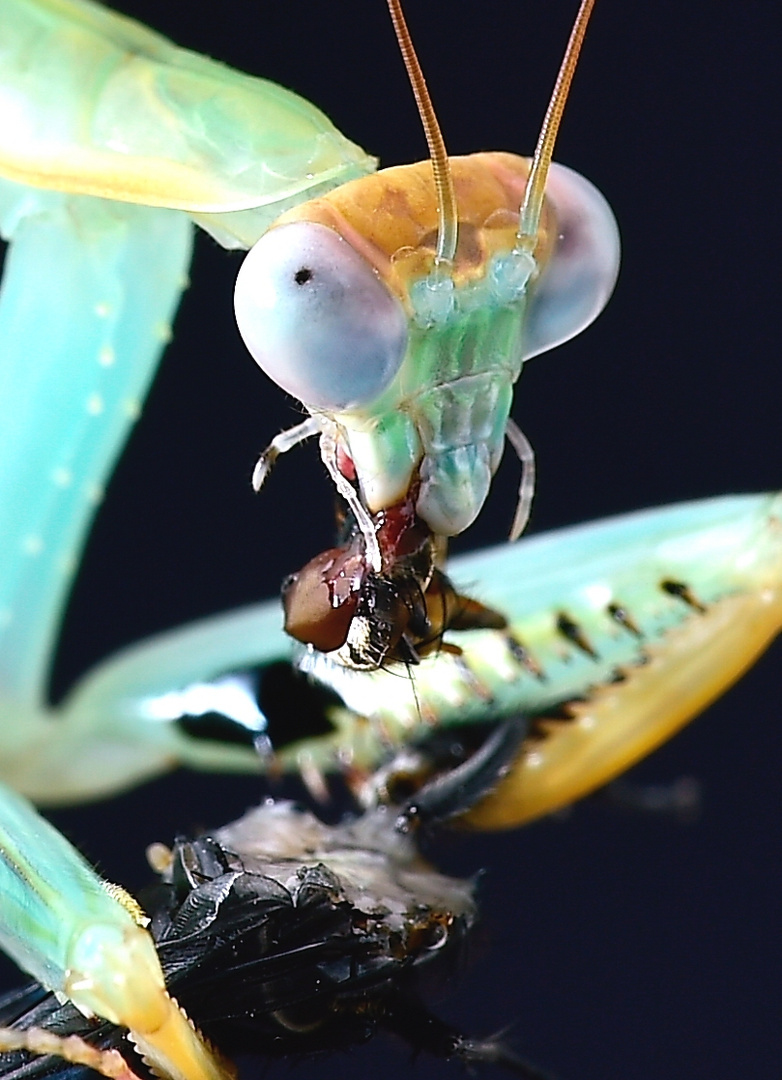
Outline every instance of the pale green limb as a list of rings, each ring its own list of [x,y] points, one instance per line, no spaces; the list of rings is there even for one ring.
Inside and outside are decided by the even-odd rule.
[[[108,793],[190,760],[216,768],[254,768],[252,751],[214,742],[205,747],[158,723],[140,724],[140,741],[132,729],[138,712],[108,690],[94,708],[75,691],[62,707],[52,711],[46,701],[47,676],[67,592],[91,520],[159,359],[185,278],[191,242],[186,210],[228,246],[248,246],[283,208],[374,169],[375,162],[341,135],[321,112],[293,93],[182,49],[160,35],[90,0],[3,0],[0,65],[0,233],[12,242],[6,261],[0,311],[0,692],[1,774],[35,797],[58,801]]]
[[[73,969],[91,967],[90,954],[97,955],[103,946],[100,939],[121,941],[127,933],[133,934],[138,925],[130,913],[108,890],[106,885],[62,835],[32,808],[27,801],[7,788],[0,787],[0,888],[3,898],[0,943],[17,964],[49,989],[70,994]]]
[[[325,115],[302,98],[270,82],[249,76],[178,46],[156,32],[90,0],[3,0],[0,64],[0,174],[30,185],[182,210],[194,214],[226,247],[249,247],[285,208],[373,170],[377,163],[338,132]]]
[[[156,636],[122,650],[93,668],[76,684],[55,711],[19,717],[26,722],[15,745],[8,745],[0,756],[0,777],[40,804],[76,802],[108,796],[181,766],[212,771],[261,773],[264,760],[249,745],[192,737],[178,724],[177,701],[193,687],[238,668],[292,661],[292,645],[282,628],[280,604],[272,601],[206,619]],[[258,713],[257,735],[263,736],[263,717]]]
[[[165,990],[165,982],[153,940],[144,928],[144,914],[125,892],[104,882],[59,832],[43,819],[25,799],[0,786],[0,893],[4,899],[0,916],[0,945],[22,968],[48,988],[65,996],[87,1015],[96,1015],[128,1029],[159,1075],[182,1080],[222,1080],[223,1070]]]
[[[463,650],[459,657],[444,651],[425,658],[409,677],[398,670],[351,671],[322,653],[303,656],[315,680],[333,688],[341,699],[326,709],[332,731],[275,748],[275,767],[325,773],[350,765],[372,770],[395,744],[425,735],[433,727],[487,722],[522,713],[539,716],[567,701],[588,700],[598,690],[615,689],[618,717],[611,720],[612,739],[623,742],[623,702],[644,694],[637,706],[638,726],[645,724],[667,683],[693,653],[703,661],[696,680],[699,698],[682,722],[719,694],[776,634],[782,623],[782,512],[779,494],[717,498],[651,510],[546,534],[452,561],[451,572],[460,588],[508,616],[509,631],[483,630],[455,633],[449,639]],[[194,739],[177,724],[187,690],[238,669],[292,662],[291,644],[282,631],[278,605],[268,603],[217,616],[134,645],[103,662],[72,689],[52,727],[52,739],[1,761],[15,784],[40,801],[70,801],[107,794],[182,763],[196,768],[259,771],[265,762],[248,747]],[[737,622],[738,640],[726,639],[726,623]],[[654,684],[645,689],[637,678],[656,673]],[[256,734],[264,735],[264,717],[258,712]]]
[[[0,580],[0,701],[38,710],[45,705],[48,670],[70,584],[90,524],[127,435],[138,416],[161,355],[171,336],[171,324],[186,278],[191,251],[192,225],[183,213],[37,190],[0,180],[0,230],[11,245],[6,258],[0,302],[0,339],[3,343],[0,390],[0,549],[4,555]]]
[[[702,705],[726,688],[776,635],[782,625],[782,497],[778,494],[721,497],[648,510],[564,529],[452,560],[448,570],[459,590],[506,615],[510,631],[476,630],[448,636],[462,651],[461,656],[442,652],[425,658],[408,679],[393,671],[360,672],[349,670],[325,654],[305,653],[302,665],[315,679],[333,687],[345,703],[338,734],[289,751],[327,771],[349,749],[354,762],[368,765],[381,755],[383,743],[419,737],[433,725],[453,726],[526,713],[536,715],[626,677],[628,688],[652,650],[674,661],[676,652],[695,647],[704,658]],[[729,666],[721,654],[718,612],[740,602],[743,610],[732,615],[744,626],[734,647],[735,661]]]

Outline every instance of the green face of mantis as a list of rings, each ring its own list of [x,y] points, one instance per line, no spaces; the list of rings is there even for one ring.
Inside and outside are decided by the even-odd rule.
[[[474,618],[441,574],[446,538],[464,531],[480,513],[508,436],[525,468],[511,539],[523,531],[534,487],[533,454],[528,442],[509,417],[513,388],[525,359],[569,339],[592,321],[612,291],[619,263],[619,234],[608,204],[592,186],[572,171],[551,165],[554,142],[592,4],[585,1],[579,10],[532,161],[490,152],[449,161],[400,7],[389,5],[430,147],[431,161],[367,176],[286,212],[254,246],[236,279],[235,306],[239,330],[259,366],[306,405],[312,418],[274,440],[259,462],[253,480],[257,489],[278,454],[313,434],[319,434],[323,460],[355,524],[355,534],[311,562],[283,588],[287,631],[306,646],[330,653],[352,668],[374,668],[394,659],[416,664],[423,652],[437,647],[445,630],[502,624],[502,616],[485,612]]]
[[[238,275],[235,306],[241,333],[258,363],[311,411],[314,420],[301,435],[321,431],[324,459],[335,477],[341,474],[356,484],[363,507],[374,515],[404,500],[413,488],[416,512],[437,535],[452,536],[465,530],[479,514],[502,454],[512,394],[523,360],[570,338],[592,320],[610,295],[618,267],[618,234],[609,207],[594,188],[571,170],[553,169],[549,176],[549,209],[532,254],[515,249],[518,213],[530,164],[510,154],[482,154],[451,162],[461,240],[449,276],[433,272],[437,217],[430,163],[384,171],[290,212],[254,246]]]
[[[593,3],[584,0],[579,11],[531,163],[501,152],[449,160],[400,5],[390,0],[389,8],[429,145],[431,163],[394,169],[354,182],[284,214],[251,251],[238,276],[235,301],[239,330],[258,364],[306,405],[313,418],[272,448],[256,474],[256,487],[276,452],[320,430],[323,459],[364,536],[367,560],[377,574],[394,558],[381,550],[371,518],[407,501],[435,536],[459,534],[477,518],[502,455],[512,393],[523,360],[569,339],[591,322],[610,296],[619,266],[618,230],[608,205],[591,185],[570,171],[550,168],[554,142]],[[527,508],[521,508],[512,535],[520,534]]]

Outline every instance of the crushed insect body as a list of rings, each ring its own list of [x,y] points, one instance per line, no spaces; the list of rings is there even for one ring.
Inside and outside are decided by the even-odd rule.
[[[143,896],[150,945],[154,942],[171,1002],[197,1056],[183,1056],[179,1036],[163,1027],[151,1036],[130,1028],[132,1002],[117,994],[117,1011],[110,1016],[99,1005],[97,1021],[74,998],[29,988],[0,1001],[0,1074],[8,1080],[29,1080],[56,1075],[70,1063],[87,1064],[108,1076],[117,1076],[117,1054],[132,1076],[229,1077],[223,1056],[250,1052],[275,1057],[347,1048],[384,1029],[405,1039],[413,1049],[474,1065],[497,1064],[528,1080],[543,1076],[497,1038],[469,1039],[430,1012],[423,996],[432,968],[452,978],[477,915],[474,880],[460,880],[438,873],[419,854],[415,836],[423,821],[418,808],[381,806],[337,826],[329,826],[290,803],[269,801],[233,823],[192,840],[179,839],[165,855],[154,854],[162,880]],[[448,778],[416,793],[415,803],[426,810],[427,825],[466,807],[495,782],[514,739],[499,743],[493,756],[450,791]],[[15,812],[27,827],[35,827],[35,811],[18,801]],[[53,861],[66,865],[79,859],[61,843]],[[186,1016],[198,1017],[198,1032],[187,1026]],[[106,920],[122,916],[120,904]]]

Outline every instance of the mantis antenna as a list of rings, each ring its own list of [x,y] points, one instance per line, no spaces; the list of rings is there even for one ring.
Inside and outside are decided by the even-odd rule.
[[[520,213],[519,228],[515,250],[532,252],[537,242],[537,234],[547,176],[561,120],[589,20],[595,0],[582,0],[578,11],[541,129],[527,181]]]
[[[456,250],[458,235],[458,219],[455,195],[447,151],[422,70],[402,11],[401,0],[387,0],[390,14],[401,53],[416,101],[429,150],[438,200],[439,220],[435,265],[436,269],[448,269],[452,263]]]

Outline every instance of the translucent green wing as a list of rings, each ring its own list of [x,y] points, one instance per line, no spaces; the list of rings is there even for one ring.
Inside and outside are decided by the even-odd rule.
[[[177,46],[152,30],[87,0],[5,0],[3,7],[3,41],[0,56],[0,174],[27,184],[130,202],[181,209],[197,215],[226,246],[249,246],[281,211],[311,196],[373,170],[375,163],[337,131],[323,113],[298,96],[267,81],[254,78]]]

